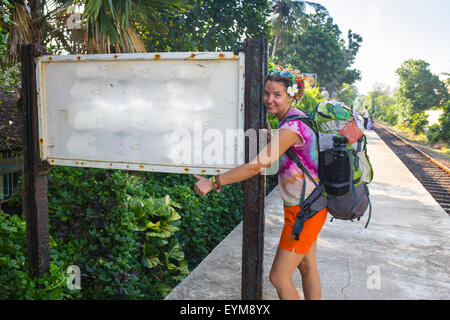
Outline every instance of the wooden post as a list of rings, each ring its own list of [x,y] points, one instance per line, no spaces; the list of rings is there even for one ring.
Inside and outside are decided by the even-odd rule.
[[[261,300],[263,296],[262,288],[263,284],[264,228],[265,175],[259,175],[243,182],[244,194],[243,223],[242,273],[242,279],[241,296],[242,300]],[[244,44],[245,60],[245,130],[254,129],[258,133],[260,129],[266,128],[267,113],[263,103],[264,79],[267,74],[268,58],[267,54],[268,48],[268,43],[267,39],[246,39]],[[246,140],[246,163],[254,159],[249,159],[249,144]],[[258,153],[259,151],[259,141],[258,143]]]
[[[48,192],[47,183],[48,165],[40,160],[38,124],[38,114],[36,80],[36,65],[35,61],[36,57],[44,54],[45,50],[43,47],[33,44],[22,45],[21,55],[22,75],[22,98],[24,117],[24,135],[23,144],[24,166],[23,179],[24,179],[23,202],[23,212],[26,217],[28,259],[29,274],[33,277],[41,277],[49,270],[49,239],[48,216]]]

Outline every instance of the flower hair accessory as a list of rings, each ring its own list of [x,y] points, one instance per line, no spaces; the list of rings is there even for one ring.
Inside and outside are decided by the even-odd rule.
[[[293,97],[298,93],[298,89],[297,84],[293,84],[293,85],[288,87],[287,90],[288,95],[292,97]]]

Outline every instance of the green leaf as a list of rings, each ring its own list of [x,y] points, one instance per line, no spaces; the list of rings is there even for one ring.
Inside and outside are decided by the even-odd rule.
[[[174,259],[178,261],[181,261],[183,258],[184,260],[184,252],[183,252],[181,247],[177,241],[174,241],[174,244],[170,250],[169,249],[168,257]]]
[[[151,258],[145,257],[143,260],[144,265],[149,268],[153,268],[159,265],[160,263],[160,261],[158,257],[149,257]]]
[[[172,234],[171,232],[163,231],[161,232],[147,232],[146,235],[147,238],[153,237],[160,238],[169,238],[173,235]]]
[[[168,244],[168,241],[164,239],[158,238],[153,238],[149,239],[146,245],[148,244],[149,246],[156,247],[160,247],[164,246]]]
[[[154,223],[150,221],[148,223],[147,221],[146,227],[148,228],[156,231],[160,231],[161,228],[160,221],[159,221],[155,223]]]
[[[169,222],[173,222],[181,219],[181,216],[174,210],[173,209],[167,221]]]
[[[146,258],[149,257],[154,257],[159,255],[159,250],[155,247],[152,246],[148,244],[145,244],[143,250],[144,255]]]

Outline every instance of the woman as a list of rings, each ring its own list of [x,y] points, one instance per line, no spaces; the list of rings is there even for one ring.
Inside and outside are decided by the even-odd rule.
[[[204,196],[210,191],[214,189],[219,193],[222,186],[242,181],[257,175],[280,158],[278,177],[280,193],[284,203],[284,225],[279,244],[270,273],[270,280],[277,290],[280,299],[301,299],[292,281],[293,272],[298,268],[301,274],[305,299],[321,299],[321,286],[316,261],[316,243],[317,237],[326,219],[326,209],[320,211],[304,223],[303,229],[297,242],[292,235],[292,230],[297,214],[300,210],[299,204],[304,180],[306,177],[306,198],[315,186],[288,157],[283,155],[291,147],[314,179],[318,180],[318,161],[316,136],[312,130],[300,120],[292,120],[287,122],[283,122],[279,128],[279,135],[278,144],[271,142],[260,152],[256,160],[209,179],[194,175],[198,180],[194,188],[197,194]],[[291,73],[286,71],[276,71],[269,74],[265,80],[264,97],[264,103],[270,113],[276,115],[280,123],[288,117],[298,114],[305,116],[305,114],[292,106],[294,99],[302,99],[305,89],[303,79],[299,79]]]

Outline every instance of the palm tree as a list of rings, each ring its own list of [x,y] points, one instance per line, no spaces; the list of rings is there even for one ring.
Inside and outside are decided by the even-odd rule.
[[[300,27],[307,17],[306,10],[307,6],[312,7],[317,12],[321,12],[328,13],[326,8],[318,3],[306,1],[294,0],[276,0],[271,2],[271,6],[273,13],[272,22],[274,33],[274,42],[271,56],[274,57],[279,46],[284,44],[285,41],[289,32],[295,33],[299,32]]]
[[[88,40],[88,51],[95,53],[108,52],[112,49],[116,52],[145,52],[146,50],[144,45],[132,27],[134,23],[138,23],[150,25],[154,28],[167,29],[158,16],[158,10],[169,10],[175,12],[186,12],[193,7],[184,0],[114,0],[110,1],[98,0],[87,0],[85,9],[87,24],[87,35],[84,40]]]
[[[22,44],[31,43],[44,45],[49,44],[58,46],[70,53],[99,53],[122,52],[146,52],[145,46],[135,31],[135,25],[140,24],[149,24],[155,28],[166,28],[158,17],[159,11],[184,12],[188,11],[191,7],[185,0],[50,0],[8,0],[12,5],[10,9],[12,12],[11,19],[15,24],[9,29],[8,46],[8,61],[19,61],[20,48]],[[83,11],[81,17],[82,26],[81,30],[67,28],[68,19],[72,16],[67,9],[77,4]]]

